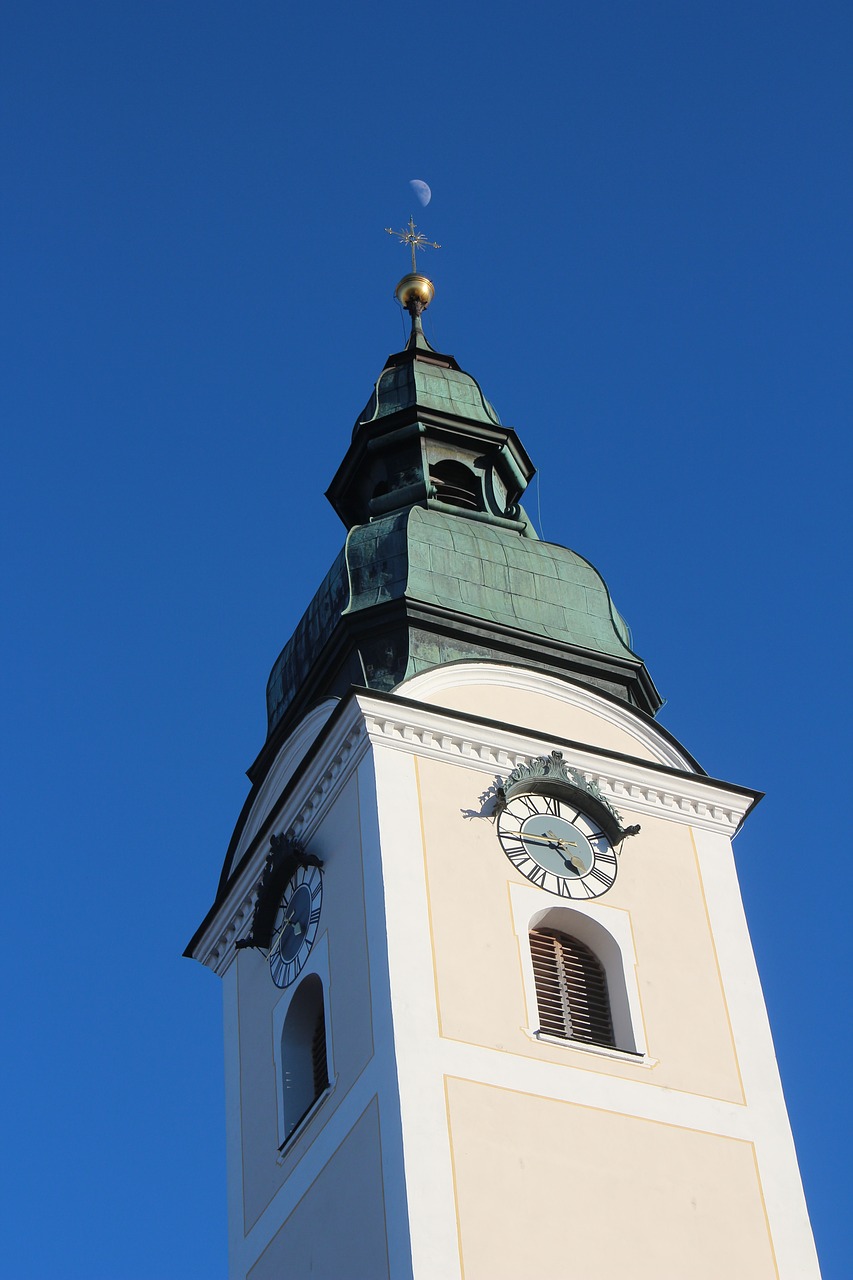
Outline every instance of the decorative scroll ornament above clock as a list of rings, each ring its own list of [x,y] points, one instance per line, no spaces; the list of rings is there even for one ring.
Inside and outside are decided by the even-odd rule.
[[[271,946],[282,895],[298,868],[322,868],[323,862],[316,856],[306,852],[302,844],[288,833],[281,833],[270,837],[270,850],[258,886],[258,891],[251,929],[246,937],[235,943],[237,949],[252,947],[267,951]]]
[[[513,796],[523,793],[572,795],[586,812],[595,817],[613,845],[618,845],[625,837],[639,834],[640,825],[623,827],[621,817],[595,782],[588,778],[579,770],[566,764],[561,751],[553,750],[549,755],[535,758],[528,764],[520,764],[502,781],[495,785],[493,816],[497,820]]]

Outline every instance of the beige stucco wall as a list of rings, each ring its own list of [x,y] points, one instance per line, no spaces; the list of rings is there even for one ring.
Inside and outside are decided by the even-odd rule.
[[[381,1161],[381,1145],[378,1104],[375,1097],[339,1148],[335,1152],[249,1272],[249,1280],[344,1280],[388,1280],[389,1272]],[[324,1229],[322,1224],[334,1224],[334,1229]]]
[[[298,1161],[339,1106],[373,1054],[372,1028],[357,777],[353,774],[310,843],[310,851],[325,860],[322,914],[315,952],[328,943],[330,985],[327,994],[331,1025],[331,1055],[338,1083],[330,1097],[302,1132],[288,1147],[285,1158],[278,1164],[278,1104],[273,1036],[274,1006],[291,995],[276,988],[270,979],[266,957],[251,948],[237,953],[238,978],[237,989],[240,1048],[240,1101],[242,1117],[243,1190],[245,1231],[251,1228]]]
[[[720,1280],[721,1276],[768,1280],[777,1277],[752,1146],[747,1142],[456,1079],[446,1081],[464,1280],[513,1280],[542,1273],[556,1280],[592,1280],[596,1277],[632,1276],[637,1280]]]
[[[633,734],[597,714],[558,698],[541,693],[509,687],[497,681],[493,684],[457,685],[430,693],[428,700],[435,705],[535,729],[538,733],[596,745],[607,750],[618,751],[641,759],[652,760],[661,758]],[[408,686],[402,685],[399,692],[406,696]]]
[[[594,753],[575,753],[586,773],[595,770],[595,746],[640,758],[642,745],[603,703],[601,719],[582,706],[571,725],[566,700],[518,688],[500,709],[482,686],[450,692],[464,710],[540,729],[516,736],[505,723],[485,732],[420,706],[399,714],[378,699],[365,718],[372,741],[353,778],[326,793],[309,847],[326,860],[323,918],[315,951],[328,946],[336,1087],[278,1163],[273,1028],[287,998],[272,987],[264,958],[244,950],[228,973],[227,1009],[238,1010],[241,1063],[229,1087],[242,1112],[242,1162],[236,1130],[228,1163],[239,1170],[229,1220],[249,1233],[236,1272],[260,1280],[312,1274],[350,1280],[379,1276],[497,1280],[539,1273],[585,1279],[628,1274],[644,1278],[816,1276],[781,1095],[772,1096],[775,1067],[726,832],[737,820],[689,779],[672,778],[673,797],[655,788],[664,774],[635,762],[601,775],[614,796],[634,794],[642,814],[617,801],[625,822],[640,821],[641,835],[625,841],[615,887],[580,911],[610,930],[611,960],[631,956],[628,1028],[641,1028],[634,1055],[540,1039],[526,938],[527,920],[564,902],[527,882],[506,858],[481,798],[511,759],[549,751],[549,736],[587,740]],[[642,724],[647,753],[664,764],[668,747],[655,748],[654,726]],[[369,1112],[373,1095],[381,1100],[381,1140]],[[780,1263],[777,1274],[766,1225],[769,1213]],[[304,793],[322,796],[324,788],[312,781]],[[365,1252],[347,1254],[351,1236]]]
[[[647,1053],[658,1062],[650,1069],[597,1056],[594,1062],[581,1050],[533,1041],[523,1030],[528,1023],[518,940],[513,922],[508,885],[528,883],[505,857],[492,821],[468,815],[479,810],[478,796],[484,788],[484,775],[455,762],[421,758],[413,765],[417,769],[440,1029],[442,1036],[529,1056],[560,1062],[738,1103],[743,1097],[730,1026],[690,827],[643,815],[641,834],[625,841],[616,884],[601,900],[603,920],[614,909],[628,913],[634,942]],[[560,900],[542,890],[542,908],[560,905]],[[637,818],[623,807],[626,823]]]

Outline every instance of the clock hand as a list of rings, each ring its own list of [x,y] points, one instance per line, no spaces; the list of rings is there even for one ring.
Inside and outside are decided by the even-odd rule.
[[[567,854],[563,851],[572,848],[577,849],[579,842],[563,839],[554,832],[549,830],[541,834],[532,832],[526,832],[520,828],[518,835],[522,842],[546,845],[559,854],[567,868],[573,870],[578,876],[584,876],[590,869],[580,854]]]
[[[549,847],[562,847],[577,846],[577,842],[561,840],[555,833],[547,832],[542,836],[532,833],[526,833],[522,831],[519,837],[524,841],[549,845]]]
[[[572,841],[568,841],[559,837],[554,833],[549,831],[543,834],[564,848],[570,846],[577,847],[577,842]]]
[[[301,935],[303,931],[300,922],[292,914],[288,914],[284,918],[281,925],[278,936],[280,938],[286,927],[292,923],[294,933],[297,937]]]
[[[542,835],[520,832],[521,840],[541,844],[546,844],[560,855],[567,868],[574,870],[579,875],[584,875],[587,869],[580,855],[566,855],[563,850],[573,847],[578,848],[578,842],[564,840],[552,832],[547,832]]]
[[[566,867],[575,871],[578,875],[583,875],[586,869],[581,858],[577,855],[565,855],[559,848],[556,851],[562,859]]]

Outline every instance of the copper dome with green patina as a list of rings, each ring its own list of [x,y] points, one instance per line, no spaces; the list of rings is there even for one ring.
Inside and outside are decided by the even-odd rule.
[[[642,660],[632,651],[630,634],[597,570],[575,551],[539,540],[520,500],[535,469],[514,429],[503,425],[475,379],[426,341],[417,315],[406,348],[388,358],[327,494],[348,530],[346,542],[272,670],[267,691],[269,739],[277,741],[314,701],[325,696],[341,696],[354,684],[388,691],[418,672],[453,661],[482,659],[530,667],[590,685],[653,714],[662,703]]]
[[[500,420],[494,408],[485,397],[476,379],[461,369],[451,357],[441,357],[441,363],[427,359],[400,360],[393,355],[377,380],[371,397],[355,424],[354,432],[362,425],[415,406],[441,413],[450,413],[470,420],[500,426]],[[437,355],[426,339],[421,328],[417,326],[405,351]]]

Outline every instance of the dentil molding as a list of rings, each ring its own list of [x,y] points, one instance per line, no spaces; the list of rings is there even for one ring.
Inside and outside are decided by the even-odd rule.
[[[655,762],[623,757],[587,745],[536,735],[533,730],[479,722],[475,717],[394,697],[359,692],[347,699],[320,738],[320,747],[303,770],[295,773],[258,828],[244,863],[196,948],[195,957],[222,975],[233,960],[236,940],[249,932],[270,835],[285,831],[306,847],[330,804],[369,746],[454,762],[489,777],[492,782],[558,747],[568,765],[578,769],[617,807],[712,831],[731,838],[756,800],[755,794],[699,774],[690,774]],[[290,744],[285,742],[280,751],[289,752]]]
[[[387,704],[369,706],[370,699],[359,697],[368,735],[374,744],[436,758],[453,759],[483,773],[501,774],[530,763],[556,746],[562,751],[566,764],[576,767],[618,807],[619,803],[636,813],[656,814],[680,822],[732,836],[755,801],[755,795],[699,774],[689,775],[643,760],[622,758],[590,746],[549,738],[534,737],[531,730],[484,725],[477,728],[469,721],[461,724],[455,712],[426,707],[397,709]]]

